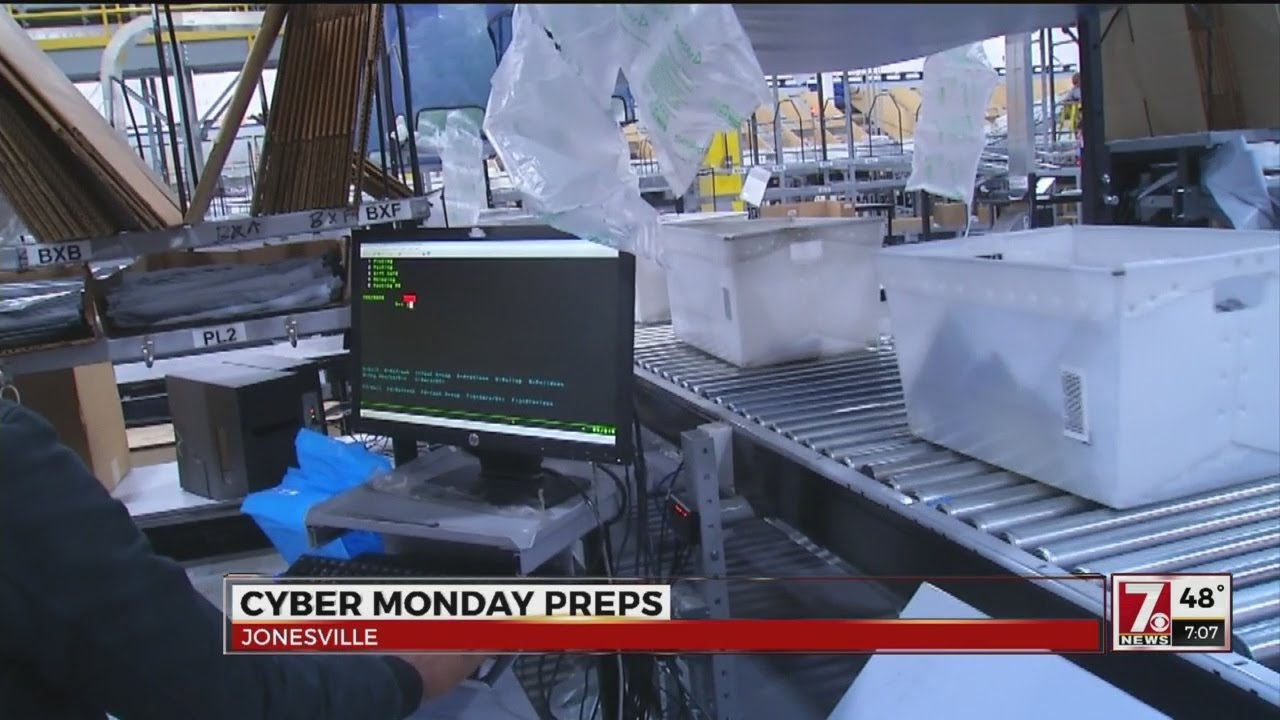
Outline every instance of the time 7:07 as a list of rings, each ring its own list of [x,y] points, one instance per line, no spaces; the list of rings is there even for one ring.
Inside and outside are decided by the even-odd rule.
[[[1186,635],[1188,639],[1198,638],[1203,639],[1209,639],[1216,638],[1219,628],[1217,625],[1211,625],[1191,624],[1184,627]]]

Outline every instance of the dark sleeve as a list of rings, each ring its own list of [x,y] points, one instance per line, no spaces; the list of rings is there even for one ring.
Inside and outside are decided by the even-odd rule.
[[[60,444],[50,426],[33,413],[0,400],[0,657],[19,658],[25,670],[82,704],[130,720],[210,719],[271,720],[399,720],[415,711],[423,697],[419,676],[406,662],[391,658],[344,656],[224,656],[222,648],[224,622],[219,611],[193,588],[183,568],[155,554],[120,502],[115,501],[70,450]]]

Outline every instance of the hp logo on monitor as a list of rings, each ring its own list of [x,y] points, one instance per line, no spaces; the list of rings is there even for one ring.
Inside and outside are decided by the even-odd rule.
[[[479,435],[472,433],[468,435],[467,441],[470,447],[478,447],[480,440]]]

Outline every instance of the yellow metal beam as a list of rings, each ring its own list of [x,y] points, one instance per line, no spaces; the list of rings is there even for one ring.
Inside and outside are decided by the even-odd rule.
[[[101,49],[106,47],[112,35],[107,33],[100,35],[39,39],[34,42],[45,52],[86,49]],[[178,31],[176,35],[180,43],[236,39],[251,41],[257,32],[245,30],[224,30],[220,31]],[[138,45],[154,44],[154,38],[148,36],[140,39]]]
[[[744,211],[744,206],[740,199],[743,183],[743,177],[740,171],[742,165],[741,138],[739,132],[722,132],[715,135],[705,158],[705,167],[713,169],[714,175],[699,177],[699,193],[702,211],[716,211],[716,200],[731,198],[733,211]]]
[[[19,24],[39,22],[43,23],[52,20],[67,20],[66,26],[101,25],[106,26],[121,25],[138,16],[150,15],[152,6],[145,4],[104,4],[88,6],[48,7],[21,10],[16,4],[6,4],[5,8]],[[256,7],[251,4],[194,3],[181,5],[182,12],[202,11],[249,11]]]
[[[44,51],[91,49],[104,49],[117,29],[137,17],[151,15],[151,6],[139,4],[119,4],[82,7],[58,7],[21,10],[16,5],[8,4],[4,7],[19,25],[41,29],[96,27],[101,31],[90,35],[39,39],[35,42]],[[195,42],[234,39],[252,40],[256,31],[250,30],[178,30],[176,34],[180,42]],[[203,3],[180,5],[181,12],[205,11],[244,12],[253,10],[255,6],[248,4]],[[153,38],[147,37],[141,39],[139,44],[153,44]]]

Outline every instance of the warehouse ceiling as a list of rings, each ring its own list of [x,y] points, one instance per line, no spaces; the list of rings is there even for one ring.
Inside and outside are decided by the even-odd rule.
[[[734,4],[737,14],[753,45],[763,70],[768,75],[826,72],[869,68],[919,58],[963,44],[997,36],[1075,24],[1079,4],[789,4]]]

